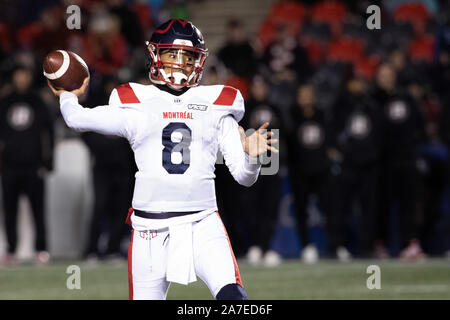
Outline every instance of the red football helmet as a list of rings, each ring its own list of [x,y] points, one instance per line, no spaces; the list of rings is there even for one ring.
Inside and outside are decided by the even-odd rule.
[[[158,84],[167,84],[172,88],[178,90],[184,87],[188,87],[197,86],[202,78],[203,68],[208,52],[204,43],[203,37],[199,29],[194,26],[191,22],[177,19],[171,19],[160,26],[155,30],[151,38],[147,43],[149,76],[152,82]]]

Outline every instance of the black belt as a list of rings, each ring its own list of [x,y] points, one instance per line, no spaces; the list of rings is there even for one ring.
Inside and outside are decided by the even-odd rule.
[[[175,217],[183,216],[197,213],[202,211],[196,211],[176,212],[166,212],[156,213],[143,211],[134,209],[134,214],[139,217],[150,219],[165,219]]]

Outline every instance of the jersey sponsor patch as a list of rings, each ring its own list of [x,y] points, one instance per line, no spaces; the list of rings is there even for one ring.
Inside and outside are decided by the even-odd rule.
[[[207,106],[206,105],[196,104],[188,104],[188,109],[198,110],[201,111],[205,111],[207,110]]]
[[[237,89],[234,88],[229,86],[224,86],[219,96],[215,101],[213,104],[216,105],[222,105],[229,106],[233,105],[233,103],[236,97],[237,93]]]
[[[130,85],[131,84],[127,83],[121,85],[116,88],[120,100],[122,104],[130,103],[140,103],[140,102]]]

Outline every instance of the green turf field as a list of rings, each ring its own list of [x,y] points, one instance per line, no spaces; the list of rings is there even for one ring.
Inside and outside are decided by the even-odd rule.
[[[450,299],[450,259],[429,259],[422,262],[407,263],[396,260],[379,261],[375,260],[361,260],[344,264],[333,261],[323,261],[314,265],[305,265],[296,260],[288,260],[277,268],[251,267],[243,261],[238,261],[246,290],[250,299]],[[78,261],[57,261],[48,266],[38,268],[30,264],[25,264],[9,269],[0,269],[0,299],[128,299],[127,274],[126,262],[120,266],[104,265],[90,266]],[[213,299],[205,284],[200,280],[188,286],[172,284],[167,299]],[[70,275],[65,271],[70,264],[79,265],[81,272],[81,290],[69,290],[66,286],[67,279]],[[367,266],[376,264],[381,269],[381,289],[367,289],[366,282],[370,274],[366,273]]]

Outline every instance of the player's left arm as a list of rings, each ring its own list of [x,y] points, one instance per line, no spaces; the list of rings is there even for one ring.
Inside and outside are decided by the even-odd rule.
[[[226,164],[235,180],[240,184],[248,187],[255,183],[259,174],[261,166],[258,160],[258,156],[270,150],[274,152],[278,152],[278,150],[269,144],[277,142],[276,140],[268,138],[273,134],[264,131],[268,127],[268,122],[262,126],[250,136],[246,136],[243,128],[239,126],[233,115],[227,115],[221,119],[219,127],[219,147],[224,157]]]

